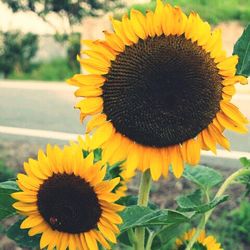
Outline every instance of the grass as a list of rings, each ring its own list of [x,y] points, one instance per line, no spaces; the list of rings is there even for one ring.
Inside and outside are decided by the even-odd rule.
[[[34,64],[32,68],[29,73],[19,72],[14,72],[10,74],[8,78],[10,79],[21,80],[31,80],[52,81],[64,81],[69,78],[73,76],[75,73],[79,72],[79,69],[74,71],[69,65],[66,59],[62,58],[58,59],[56,59],[46,62],[41,62]]]
[[[173,5],[177,5],[181,7],[187,15],[191,11],[198,12],[202,18],[212,24],[217,24],[224,21],[238,20],[244,24],[249,23],[250,17],[250,0],[203,0],[171,0],[167,1],[163,1]],[[149,9],[154,10],[156,1],[151,1],[150,3],[144,4],[136,4],[129,8],[134,8],[143,12],[144,13]]]

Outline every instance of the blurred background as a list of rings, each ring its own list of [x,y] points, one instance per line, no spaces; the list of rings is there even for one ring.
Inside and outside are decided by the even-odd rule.
[[[75,57],[81,49],[80,39],[96,39],[103,38],[102,30],[111,30],[109,19],[111,15],[118,19],[132,8],[145,12],[148,9],[154,9],[156,1],[142,0],[116,0],[112,1],[104,0],[0,0],[0,182],[14,177],[16,172],[21,170],[23,161],[25,161],[30,157],[36,157],[36,153],[39,148],[44,148],[47,143],[63,145],[72,139],[76,139],[78,134],[84,134],[84,126],[79,121],[79,112],[73,108],[76,101],[73,94],[74,88],[66,84],[64,80],[81,71]],[[198,12],[202,18],[210,22],[213,27],[220,27],[223,32],[223,42],[228,54],[232,53],[234,44],[241,35],[246,24],[250,22],[250,0],[173,0],[168,2],[174,5],[179,5],[187,14],[193,10]],[[241,250],[250,249],[250,206],[249,202],[240,203],[241,189],[232,189],[235,199],[225,205],[233,211],[229,214],[217,213],[223,221],[210,225],[212,229],[221,233],[220,241],[224,243],[225,249],[234,249]],[[218,168],[226,175],[239,167],[239,158],[243,156],[250,158],[250,135],[240,135],[227,132],[232,144],[232,151],[228,152],[219,149],[216,157],[204,151],[202,158],[202,163]],[[177,182],[170,177],[169,181],[163,180],[153,186],[152,198],[161,206],[174,206],[173,198],[183,190],[190,188],[187,183],[181,180]],[[246,86],[238,86],[238,92],[233,101],[250,120],[250,88]],[[0,224],[0,249],[18,249],[15,245],[5,237],[1,237],[1,231],[5,230],[5,226]],[[166,197],[164,191],[170,188],[174,190],[171,197]],[[130,189],[132,193],[134,189],[132,182]]]

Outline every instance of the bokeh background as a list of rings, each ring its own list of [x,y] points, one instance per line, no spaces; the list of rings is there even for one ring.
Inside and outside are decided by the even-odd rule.
[[[117,0],[111,1],[103,0],[0,0],[0,182],[14,177],[16,172],[22,170],[22,163],[30,157],[36,157],[36,153],[39,148],[44,148],[47,143],[63,145],[70,140],[75,140],[79,134],[83,134],[85,125],[79,123],[79,112],[72,107],[76,101],[73,94],[74,88],[66,84],[65,80],[81,70],[76,60],[76,56],[81,49],[80,39],[96,39],[103,38],[102,30],[111,30],[109,19],[111,15],[119,19],[123,13],[135,8],[143,12],[149,9],[154,9],[155,1],[143,0]],[[220,27],[223,32],[223,44],[228,53],[231,54],[235,43],[242,33],[244,28],[250,21],[250,0],[174,0],[166,2],[181,6],[187,14],[193,10],[197,12],[214,27]],[[215,214],[215,219],[208,228],[218,233],[218,237],[226,249],[250,250],[250,204],[248,199],[240,199],[243,192],[241,188],[232,188],[231,193],[234,197],[224,205],[228,213],[222,211]],[[250,158],[250,135],[240,135],[226,132],[232,143],[232,151],[228,152],[219,149],[216,157],[209,153],[204,152],[202,158],[202,164],[209,165],[221,170],[225,176],[240,166],[238,159],[243,156]],[[152,199],[162,207],[175,207],[174,197],[189,188],[189,184],[182,180],[177,181],[170,177],[167,181],[163,180],[153,185]],[[250,119],[250,86],[237,86],[238,93],[233,100]],[[12,242],[2,235],[6,225],[12,222],[7,220],[0,228],[0,250],[19,249]],[[131,182],[129,191],[132,193],[136,191],[136,184]],[[174,190],[170,196],[165,193],[170,189]],[[217,216],[221,219],[216,222]]]

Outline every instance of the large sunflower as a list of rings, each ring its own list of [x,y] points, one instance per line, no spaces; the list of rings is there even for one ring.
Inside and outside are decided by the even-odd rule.
[[[29,162],[24,164],[24,169],[27,174],[18,174],[17,179],[17,183],[22,191],[11,194],[18,201],[13,204],[14,208],[27,217],[21,224],[22,229],[29,228],[29,235],[41,234],[40,248],[48,247],[48,249],[66,249],[67,247],[72,250],[98,250],[98,242],[105,248],[109,250],[110,246],[107,240],[116,243],[116,238],[115,234],[119,232],[117,225],[121,223],[122,219],[116,212],[123,210],[123,206],[113,203],[121,197],[112,191],[119,182],[120,177],[113,179],[104,181],[106,170],[99,161],[93,165],[93,153],[90,153],[87,158],[83,158],[82,149],[74,145],[70,146],[65,146],[63,150],[59,149],[57,146],[53,148],[49,145],[47,148],[47,156],[40,150],[38,154],[38,160],[29,159]]]
[[[231,98],[235,93],[235,82],[247,83],[247,78],[236,74],[237,55],[227,57],[222,47],[221,31],[217,29],[212,32],[209,24],[201,19],[198,14],[193,12],[187,17],[179,7],[173,7],[158,0],[155,12],[148,11],[145,16],[139,11],[131,10],[130,17],[125,14],[120,21],[112,20],[114,33],[104,32],[105,39],[93,41],[89,40],[82,42],[90,48],[82,52],[87,57],[79,58],[80,63],[89,74],[77,74],[67,82],[80,88],[74,94],[85,98],[75,105],[80,109],[82,118],[91,114],[92,118],[88,123],[87,130],[97,129],[93,136],[95,147],[104,144],[104,159],[116,161],[122,157],[127,158],[126,165],[131,172],[138,167],[142,172],[149,168],[153,179],[156,180],[162,175],[167,177],[169,164],[172,164],[174,176],[179,177],[183,174],[184,162],[195,165],[199,162],[201,149],[210,150],[216,153],[216,144],[220,144],[223,148],[229,149],[229,142],[222,134],[225,128],[240,133],[245,133],[247,120],[231,102]]]
[[[223,250],[220,243],[219,244],[213,236],[206,236],[205,231],[202,231],[193,247],[194,250],[198,249],[203,250]],[[191,240],[195,233],[196,229],[192,229],[187,232],[179,239],[176,240],[176,250],[185,250],[189,240]]]

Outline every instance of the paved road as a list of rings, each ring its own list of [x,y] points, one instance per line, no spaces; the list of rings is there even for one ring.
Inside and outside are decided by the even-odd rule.
[[[48,131],[47,137],[46,134],[43,140],[36,137],[29,137],[24,136],[26,132],[21,131],[19,136],[0,133],[0,141],[5,140],[25,140],[47,142],[56,142],[58,141],[52,138],[51,131],[63,132],[61,143],[65,142],[63,133],[82,134],[84,130],[84,126],[79,123],[79,112],[73,108],[76,98],[73,96],[74,88],[62,83],[25,83],[9,81],[10,82],[0,81],[0,127],[23,128],[32,129],[27,133],[37,133],[43,137],[38,130],[43,130]],[[250,133],[246,135],[240,135],[226,131],[226,135],[230,138],[232,146],[232,150],[250,152]],[[244,114],[250,119],[250,110],[249,106],[250,102],[250,93],[245,94],[239,94],[234,98],[233,102],[238,105]]]

